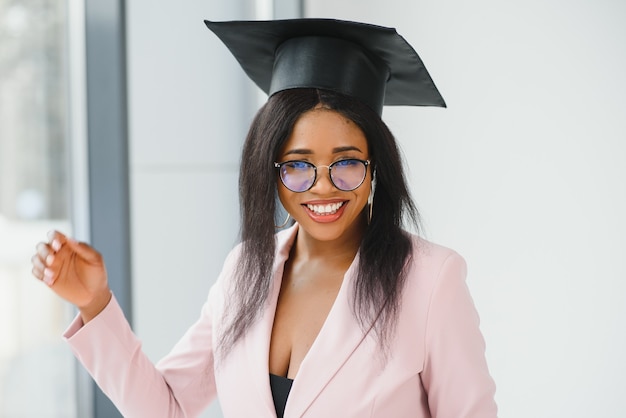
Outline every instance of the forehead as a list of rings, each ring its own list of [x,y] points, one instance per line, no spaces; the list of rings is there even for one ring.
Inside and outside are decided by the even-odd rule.
[[[336,111],[320,108],[305,112],[296,122],[291,133],[281,151],[283,154],[295,149],[304,150],[308,150],[315,154],[333,153],[335,149],[357,148],[366,156],[368,152],[368,146],[366,138],[362,130],[352,121]]]

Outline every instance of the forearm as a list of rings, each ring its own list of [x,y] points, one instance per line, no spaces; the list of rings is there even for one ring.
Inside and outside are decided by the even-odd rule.
[[[110,301],[106,307],[86,325],[82,318],[82,314],[77,318],[64,335],[76,356],[106,395],[110,398],[124,416],[135,417],[181,417],[185,415],[166,380],[141,350],[141,343],[133,333],[128,323],[124,318],[120,308],[114,298],[110,296]]]
[[[112,292],[107,288],[95,295],[93,300],[88,304],[82,307],[78,307],[79,311],[83,324],[87,324],[89,322],[99,314],[107,307],[110,302],[112,298]]]

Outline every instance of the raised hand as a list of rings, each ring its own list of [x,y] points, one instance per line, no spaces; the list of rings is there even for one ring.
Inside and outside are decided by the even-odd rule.
[[[102,311],[112,297],[107,281],[106,269],[101,254],[87,244],[78,242],[57,231],[53,231],[48,234],[48,242],[40,242],[37,246],[37,252],[31,259],[33,266],[32,272],[35,277],[45,283],[56,293],[61,297],[79,308],[84,323],[86,323]]]

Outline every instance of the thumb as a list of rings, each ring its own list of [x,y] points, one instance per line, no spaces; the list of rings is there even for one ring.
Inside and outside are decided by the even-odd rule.
[[[76,253],[77,255],[85,261],[91,264],[96,264],[101,262],[101,254],[92,247],[84,242],[80,242],[68,237],[65,242],[69,249]]]

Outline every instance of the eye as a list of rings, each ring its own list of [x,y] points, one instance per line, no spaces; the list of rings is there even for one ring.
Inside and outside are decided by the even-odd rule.
[[[295,170],[306,170],[310,168],[311,164],[307,162],[303,161],[290,161],[286,163],[285,162],[285,166],[290,169]]]
[[[359,164],[360,163],[358,160],[354,159],[347,159],[343,160],[340,160],[334,163],[333,165],[339,167],[352,167]]]

